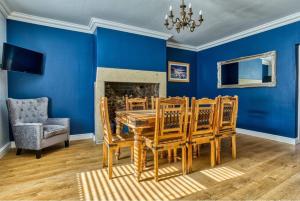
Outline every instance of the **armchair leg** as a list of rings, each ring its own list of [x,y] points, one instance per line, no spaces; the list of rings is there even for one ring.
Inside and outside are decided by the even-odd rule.
[[[41,157],[42,151],[41,150],[37,150],[36,153],[36,159],[40,159]]]
[[[69,147],[69,140],[65,141],[65,146],[66,148]]]
[[[22,148],[21,150],[21,148],[17,148],[16,155],[21,155]]]

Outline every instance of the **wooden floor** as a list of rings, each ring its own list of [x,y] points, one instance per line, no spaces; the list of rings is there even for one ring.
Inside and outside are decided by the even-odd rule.
[[[209,146],[204,146],[202,150],[200,158],[194,160],[193,167],[194,173],[184,177],[174,173],[173,178],[181,177],[187,181],[195,184],[199,184],[199,190],[189,191],[188,183],[184,183],[185,187],[173,185],[173,190],[182,196],[174,199],[197,200],[211,199],[216,200],[248,200],[261,199],[259,200],[300,199],[300,148],[289,145],[243,135],[239,135],[237,140],[238,144],[238,160],[232,161],[230,155],[229,143],[223,143],[222,165],[212,169],[209,165]],[[102,145],[96,145],[91,141],[86,140],[84,141],[72,141],[69,148],[64,148],[63,144],[47,149],[43,151],[43,156],[40,160],[36,160],[34,153],[28,151],[19,156],[15,156],[15,150],[11,150],[5,157],[0,160],[0,200],[77,200],[94,199],[93,195],[87,195],[86,189],[83,189],[86,184],[79,179],[80,175],[98,172],[102,174],[106,174],[106,170],[102,170],[101,165],[101,155]],[[127,167],[129,164],[128,151],[123,149],[121,157],[125,157],[118,162],[117,167]],[[160,168],[168,167],[165,160],[160,160]],[[124,195],[128,195],[128,190],[125,186],[119,185],[121,190],[126,191]],[[106,191],[102,191],[104,197],[100,196],[102,200],[108,199]],[[148,181],[142,181],[137,188],[148,187],[142,183]],[[171,197],[157,197],[167,201]],[[172,168],[170,173],[160,172],[160,174],[164,174],[172,175]],[[117,182],[122,181],[117,178],[113,182],[118,186]],[[173,177],[163,179],[166,183]],[[172,167],[180,167],[179,164],[172,164]],[[151,162],[149,162],[149,168],[151,172]],[[118,197],[124,201],[125,197]],[[162,187],[161,191],[168,190]],[[110,187],[106,186],[109,191]],[[159,176],[164,178],[164,175]],[[135,181],[132,181],[136,185]]]

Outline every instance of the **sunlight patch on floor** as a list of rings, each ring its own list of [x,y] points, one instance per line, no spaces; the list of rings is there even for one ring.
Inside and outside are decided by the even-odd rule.
[[[221,168],[216,168],[200,171],[202,173],[214,180],[218,182],[224,181],[226,180],[235,178],[240,176],[244,174],[244,173],[232,168],[228,167],[219,167]]]
[[[130,165],[113,166],[113,179],[109,181],[108,176],[107,169],[94,170],[92,171],[79,173],[77,174],[79,194],[82,200],[108,200],[113,201],[118,200],[128,200],[132,201],[143,200],[147,201],[154,200],[171,200],[180,198],[207,189],[207,188],[187,175],[185,176],[181,175],[181,170],[173,166],[163,167],[159,169],[159,175],[160,181],[156,183],[153,179],[153,171],[149,170],[142,173],[142,181],[138,183],[133,174],[134,172],[134,166],[130,164]]]

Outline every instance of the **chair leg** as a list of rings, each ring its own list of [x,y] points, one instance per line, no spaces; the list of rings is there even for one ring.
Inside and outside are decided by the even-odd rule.
[[[158,180],[158,160],[159,154],[157,150],[156,150],[153,152],[154,156],[154,178],[157,183]]]
[[[211,145],[210,149],[211,147],[211,167],[215,167],[215,163],[216,153],[215,148],[216,150],[215,142],[213,138],[210,142],[210,147]]]
[[[183,175],[186,175],[186,158],[187,160],[186,153],[186,146],[182,146],[182,167]]]
[[[217,164],[220,164],[221,162],[221,138],[216,138],[215,142],[216,150],[216,160]]]
[[[66,148],[69,147],[69,140],[66,140],[65,142],[65,146]]]
[[[107,163],[107,155],[108,155],[107,151],[107,147],[105,143],[103,143],[103,153],[102,162],[102,166],[103,168],[106,167]]]
[[[109,148],[108,149],[108,173],[109,179],[113,179],[112,178],[113,169],[112,171],[113,160],[113,149]]]
[[[176,164],[177,160],[177,147],[175,147],[174,150],[174,161]]]
[[[233,135],[231,139],[232,145],[232,158],[235,159],[236,159],[236,135]]]
[[[42,151],[41,150],[37,150],[36,153],[36,159],[40,159],[41,157]]]
[[[192,172],[192,167],[193,153],[193,145],[192,144],[188,144],[188,163],[187,172],[190,173]]]
[[[131,152],[131,161],[133,164],[134,160],[134,147],[133,144],[130,148]]]
[[[160,158],[163,159],[164,157],[164,151],[161,151],[160,154]]]
[[[120,148],[118,147],[115,153],[116,160],[117,162],[120,158]]]
[[[198,147],[195,143],[193,146],[193,158],[197,158],[198,156]]]
[[[22,149],[21,148],[17,148],[16,155],[21,155]]]
[[[172,149],[168,149],[168,162],[171,163],[172,159]]]
[[[201,146],[202,146],[200,143],[197,147],[197,157],[200,157],[201,150]]]
[[[142,153],[142,169],[143,171],[146,166],[147,160],[147,151],[145,148]]]

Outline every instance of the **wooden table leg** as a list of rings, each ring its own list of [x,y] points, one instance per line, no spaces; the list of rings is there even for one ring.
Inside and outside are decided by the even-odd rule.
[[[116,119],[116,120],[116,134],[120,134],[121,132],[121,122],[117,120],[119,119]]]
[[[134,161],[135,175],[137,180],[140,181],[141,174],[142,168],[142,136],[141,134],[142,130],[140,129],[134,129]]]

